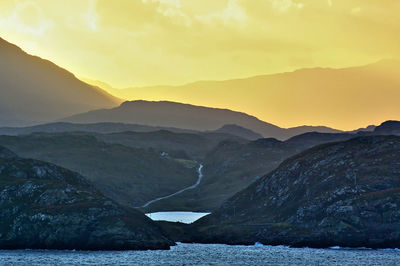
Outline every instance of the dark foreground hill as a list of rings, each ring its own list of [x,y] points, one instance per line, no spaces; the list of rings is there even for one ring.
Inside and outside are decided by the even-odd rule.
[[[295,246],[325,247],[333,246],[387,248],[391,247],[400,247],[400,137],[390,136],[371,136],[369,137],[360,137],[343,142],[325,144],[305,151],[283,162],[279,167],[224,203],[219,210],[195,223],[198,233],[192,240],[196,242],[239,244],[241,243],[250,244],[256,242],[267,244],[281,244]]]
[[[99,193],[85,179],[75,172],[47,163],[30,159],[23,159],[17,156],[7,149],[0,147],[0,249],[25,249],[29,248],[52,249],[86,249],[90,250],[107,249],[119,250],[132,249],[167,249],[173,243],[163,236],[159,228],[153,222],[140,212],[123,207]]]

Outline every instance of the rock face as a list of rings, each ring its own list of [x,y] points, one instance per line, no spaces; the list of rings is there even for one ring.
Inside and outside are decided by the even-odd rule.
[[[357,137],[344,142],[324,144],[305,151],[283,162],[279,167],[224,203],[218,211],[201,219],[194,224],[198,234],[191,240],[197,242],[216,242],[233,244],[261,242],[265,244],[282,244],[296,246],[324,247],[335,246],[385,248],[400,247],[400,137],[390,136]]]
[[[123,207],[103,196],[78,174],[63,168],[44,162],[28,159],[21,159],[10,151],[0,147],[0,249],[22,249],[29,248],[52,249],[116,250],[135,249],[168,249],[173,243],[165,237],[154,223],[140,212]]]

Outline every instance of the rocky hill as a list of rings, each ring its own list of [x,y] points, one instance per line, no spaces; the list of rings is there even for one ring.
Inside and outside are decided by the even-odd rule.
[[[219,210],[195,223],[198,233],[192,241],[235,244],[260,242],[266,244],[281,244],[295,246],[325,247],[334,246],[383,248],[392,247],[400,247],[400,172],[400,137],[392,136],[370,136],[355,138],[344,142],[330,143],[315,147],[292,157],[283,162],[279,167],[224,203]]]
[[[168,249],[173,243],[165,237],[158,227],[153,222],[140,212],[124,207],[105,197],[101,194],[79,174],[51,164],[30,159],[23,159],[6,149],[0,146],[0,249],[80,249],[89,250],[162,249]]]

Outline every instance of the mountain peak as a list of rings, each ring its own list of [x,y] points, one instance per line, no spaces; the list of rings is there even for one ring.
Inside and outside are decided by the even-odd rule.
[[[56,65],[50,61],[29,54],[25,52],[17,46],[6,41],[0,38],[0,79],[2,86],[0,86],[0,125],[5,126],[15,126],[30,125],[42,122],[49,122],[66,116],[99,108],[113,107],[120,103],[120,100],[100,89],[85,83],[79,80],[70,72]]]

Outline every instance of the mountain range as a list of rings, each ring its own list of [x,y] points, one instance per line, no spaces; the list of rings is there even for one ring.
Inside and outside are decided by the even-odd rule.
[[[283,140],[307,132],[315,131],[327,133],[334,133],[340,131],[328,127],[320,126],[304,126],[288,128],[282,128],[247,114],[226,109],[205,107],[168,101],[147,101],[139,100],[124,102],[99,87],[110,88],[102,83],[97,86],[90,85],[76,78],[73,74],[49,61],[28,54],[16,46],[0,38],[0,54],[3,59],[0,63],[0,92],[2,96],[0,100],[0,126],[22,126],[38,124],[45,122],[64,121],[84,123],[111,122],[119,122],[147,126],[177,128],[200,131],[215,130],[230,124],[246,128],[263,137],[272,137]],[[219,106],[212,101],[223,99],[231,107],[240,110],[233,100],[238,91],[249,91],[245,98],[241,97],[240,102],[252,102],[252,106],[262,108],[263,112],[271,115],[271,121],[277,111],[283,114],[282,110],[296,110],[296,117],[301,118],[304,110],[318,110],[317,115],[323,116],[326,108],[336,113],[342,113],[346,108],[335,109],[328,106],[339,96],[347,102],[354,100],[351,116],[357,116],[357,110],[365,110],[367,114],[371,108],[366,107],[374,106],[375,117],[383,110],[395,116],[397,108],[391,100],[397,98],[399,82],[396,75],[398,68],[398,61],[382,61],[372,65],[343,69],[305,69],[287,73],[260,76],[244,79],[224,81],[203,81],[177,87],[166,86],[137,89],[129,98],[142,99],[148,98],[143,93],[150,92],[154,95],[163,95],[164,99],[171,99],[177,94],[182,96],[173,99],[188,102],[184,95],[198,91],[198,100],[189,101],[202,103],[207,106]],[[384,92],[387,97],[384,108],[379,108],[377,103],[364,100],[364,96],[370,95],[379,84],[385,84]],[[323,106],[316,106],[312,99],[306,99],[305,94],[333,99]],[[364,94],[350,97],[352,91],[361,87],[366,88]],[[284,98],[280,95],[272,95],[277,92],[292,96]],[[378,102],[380,96],[371,97]],[[300,95],[292,95],[292,91],[296,91]],[[336,95],[329,95],[333,90]],[[260,113],[257,108],[253,113]],[[109,90],[114,93],[119,90]],[[359,101],[364,105],[359,107]],[[325,114],[328,122],[329,115]],[[343,113],[344,117],[349,115]]]
[[[49,61],[30,55],[26,53],[18,47],[0,38],[0,108],[0,125],[5,126],[13,126],[30,125],[39,123],[52,121],[67,116],[99,108],[112,107],[116,106],[122,101],[99,88],[88,84],[87,84],[76,78],[73,74]]]
[[[291,72],[220,81],[200,81],[179,86],[162,86],[142,87],[123,89],[111,89],[103,83],[95,82],[92,83],[111,91],[121,98],[132,100],[138,99],[156,101],[162,100],[183,102],[202,106],[227,107],[233,110],[244,110],[248,113],[256,116],[262,120],[278,125],[282,124],[282,122],[301,125],[340,125],[349,129],[366,126],[362,123],[373,124],[382,123],[382,116],[386,119],[397,119],[400,115],[400,107],[397,101],[400,96],[400,61],[392,60],[382,60],[371,64],[340,69],[324,68],[314,68],[302,69]],[[266,136],[263,132],[257,132],[262,134]]]

